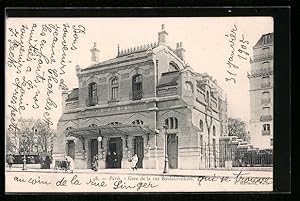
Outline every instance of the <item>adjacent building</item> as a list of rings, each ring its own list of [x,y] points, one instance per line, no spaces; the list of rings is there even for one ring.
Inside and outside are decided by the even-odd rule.
[[[261,36],[261,37],[253,48],[253,58],[251,61],[251,71],[248,75],[250,82],[250,129],[251,143],[254,148],[264,149],[268,149],[273,148],[273,106],[273,81],[274,79],[273,74],[274,70],[273,63],[273,47],[274,37],[273,33],[269,33]]]
[[[116,57],[105,61],[99,61],[97,54],[103,50],[97,49],[96,42],[91,50],[91,65],[84,68],[76,65],[78,88],[62,93],[63,99],[62,103],[63,111],[58,123],[57,136],[54,145],[53,160],[63,160],[65,155],[70,155],[75,161],[76,168],[90,168],[94,156],[99,155],[99,168],[129,168],[131,164],[127,161],[133,154],[137,154],[139,158],[138,167],[143,168],[164,168],[165,151],[167,151],[169,167],[176,169],[195,169],[219,167],[219,138],[227,133],[227,106],[226,95],[213,78],[207,74],[195,72],[187,63],[184,56],[185,50],[182,42],[177,43],[176,47],[172,48],[168,45],[167,38],[168,34],[163,24],[157,41],[149,44],[125,49],[118,48]]]

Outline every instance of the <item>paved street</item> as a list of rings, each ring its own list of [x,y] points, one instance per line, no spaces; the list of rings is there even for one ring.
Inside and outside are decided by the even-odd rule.
[[[237,169],[229,170],[220,169],[200,170],[187,170],[171,169],[170,168],[168,173],[163,173],[163,169],[139,169],[136,171],[134,171],[130,169],[99,169],[98,171],[94,171],[89,169],[76,169],[73,173],[80,174],[116,174],[121,175],[123,174],[128,175],[126,174],[135,175],[142,175],[159,176],[163,175],[182,176],[210,176],[215,174],[225,176],[232,176],[233,173],[237,173],[241,171],[249,173],[249,175],[254,176],[273,177],[272,169],[270,168],[260,168],[260,170],[253,170],[250,168],[235,168]],[[19,167],[17,168],[12,168],[11,170],[7,169],[7,171],[12,172],[29,172],[52,173],[64,173],[64,171],[60,170],[53,171],[55,170],[53,169],[33,169],[21,170],[23,169]]]

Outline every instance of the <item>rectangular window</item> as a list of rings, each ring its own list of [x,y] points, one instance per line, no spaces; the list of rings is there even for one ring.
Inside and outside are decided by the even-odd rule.
[[[263,115],[267,116],[270,115],[270,107],[263,107]]]
[[[270,139],[270,146],[273,146],[273,139]]]
[[[213,139],[213,155],[216,156],[216,141],[217,140]]]
[[[112,87],[112,94],[111,99],[114,100],[118,99],[118,87]]]
[[[203,137],[204,136],[200,135],[200,142],[201,150],[201,154],[203,154]]]
[[[263,130],[266,131],[270,131],[270,124],[264,124],[263,126]]]

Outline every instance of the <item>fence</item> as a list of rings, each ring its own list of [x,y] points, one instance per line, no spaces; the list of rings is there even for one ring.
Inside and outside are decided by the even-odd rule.
[[[201,155],[205,163],[205,168],[225,167],[226,160],[232,162],[232,167],[273,167],[273,151],[269,149],[264,150],[248,149],[248,145],[237,146],[237,144],[229,145],[220,144],[213,145],[204,145],[200,150]]]

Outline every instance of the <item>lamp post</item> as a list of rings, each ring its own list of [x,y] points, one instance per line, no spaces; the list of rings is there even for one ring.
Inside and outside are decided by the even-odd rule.
[[[27,169],[26,164],[26,160],[25,149],[25,145],[26,141],[25,141],[27,136],[25,135],[27,134],[23,134],[22,136],[23,140],[23,165],[22,170],[26,170]]]
[[[169,171],[168,155],[167,144],[167,131],[168,127],[169,126],[165,125],[164,124],[163,129],[165,137],[165,153],[164,168],[163,173],[168,173]]]
[[[101,136],[100,135],[97,139],[98,143],[100,143],[100,154],[99,152],[99,146],[98,149],[98,159],[102,158],[101,159],[103,158],[102,154],[103,156],[102,150],[103,148],[102,143],[103,137]],[[100,158],[99,156],[100,155]]]

